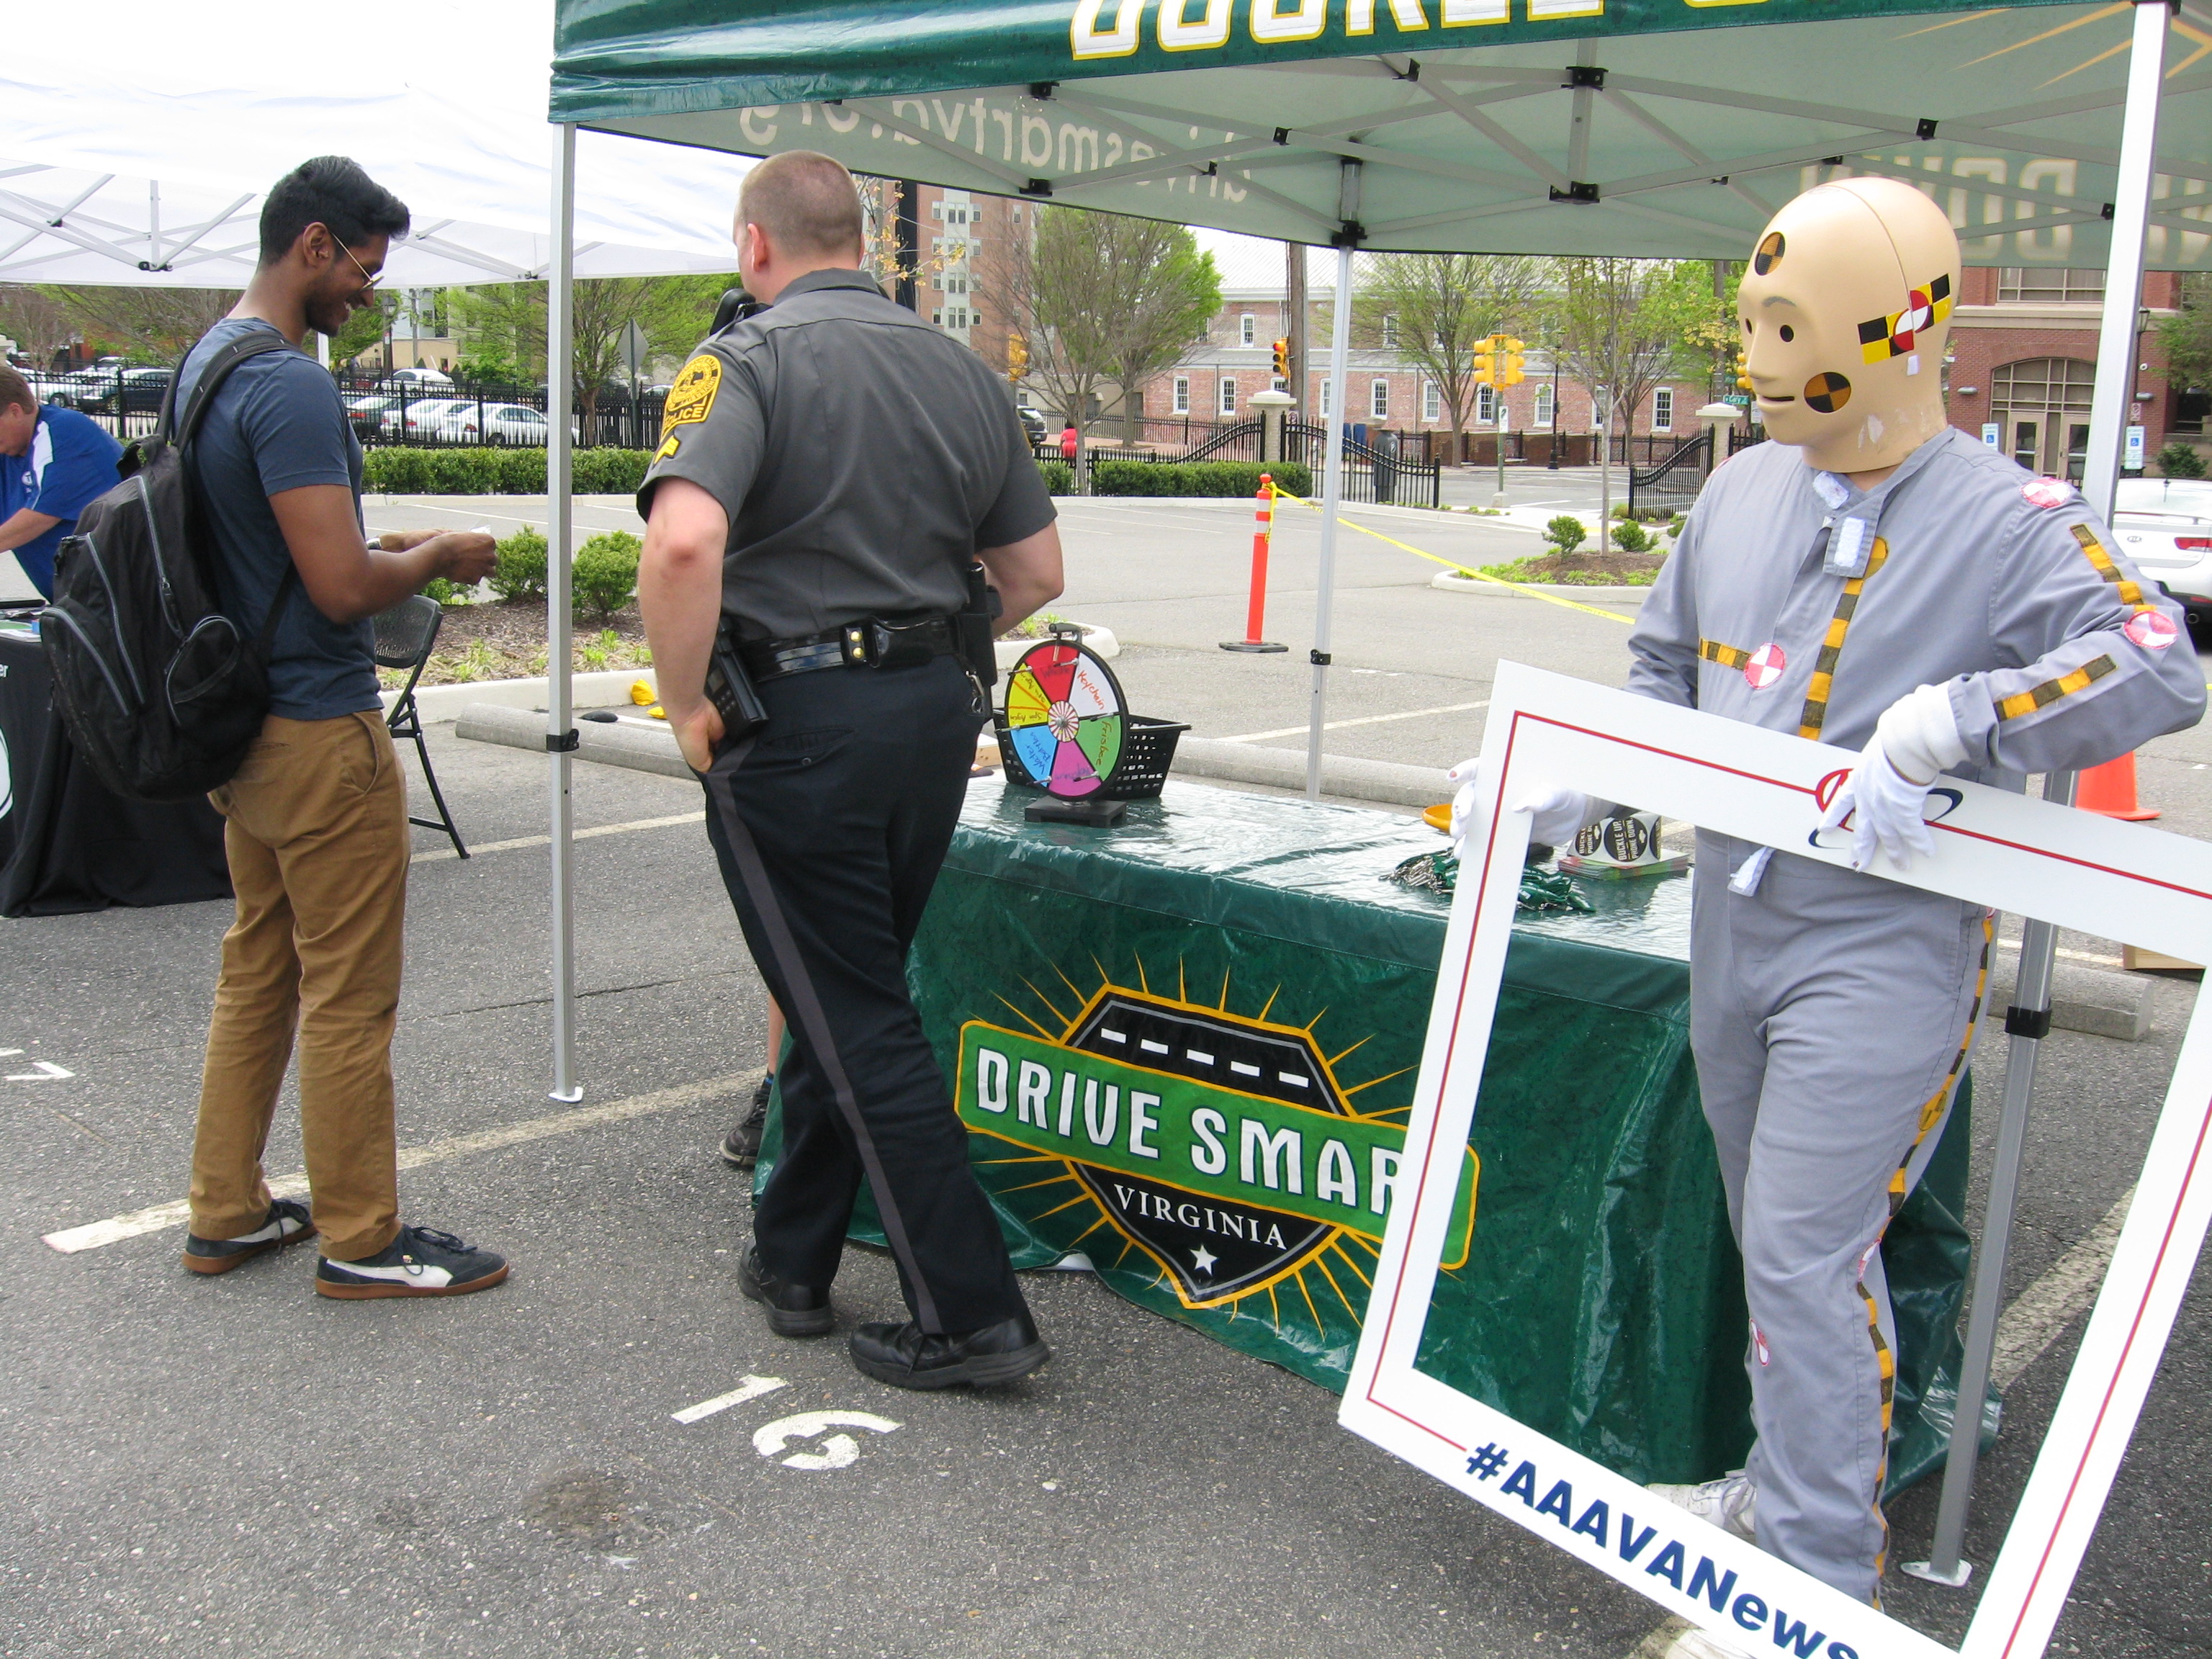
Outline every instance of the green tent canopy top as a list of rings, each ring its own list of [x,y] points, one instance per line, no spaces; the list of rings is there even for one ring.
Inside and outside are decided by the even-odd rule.
[[[1984,8],[1948,0],[1056,0],[884,2],[879,0],[559,0],[551,118],[593,129],[745,154],[819,149],[862,172],[1320,244],[1347,238],[1362,248],[1736,258],[1781,204],[1825,176],[1885,173],[1923,185],[1950,212],[1971,264],[2093,266],[2106,264],[2134,7],[2127,3]],[[2212,258],[2212,25],[2183,10],[2171,26],[2147,254],[2153,268],[2200,270]]]

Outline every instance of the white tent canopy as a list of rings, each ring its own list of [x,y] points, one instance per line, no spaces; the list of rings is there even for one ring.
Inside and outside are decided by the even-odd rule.
[[[0,281],[235,288],[250,269],[262,193],[302,160],[321,154],[349,155],[410,205],[416,226],[389,265],[392,283],[416,287],[542,277],[551,263],[551,176],[544,125],[544,88],[551,47],[551,9],[540,0],[389,0],[368,27],[357,12],[315,13],[260,0],[226,0],[221,29],[210,30],[204,10],[155,0],[117,0],[101,10],[96,75],[87,69],[84,15],[60,6],[10,17],[9,59],[0,72]],[[592,134],[581,143],[586,183],[576,201],[576,276],[603,276],[733,270],[729,225],[745,159],[660,149]]]

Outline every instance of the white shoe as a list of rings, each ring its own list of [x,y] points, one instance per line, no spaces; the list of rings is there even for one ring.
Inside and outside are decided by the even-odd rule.
[[[1652,1484],[1646,1490],[1699,1518],[1749,1542],[1755,1542],[1755,1488],[1744,1471],[1738,1469],[1716,1480],[1688,1485]]]

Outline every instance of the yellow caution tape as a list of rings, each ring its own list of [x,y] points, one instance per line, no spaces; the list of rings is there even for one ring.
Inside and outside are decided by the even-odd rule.
[[[1636,618],[1562,598],[1532,586],[1471,569],[1458,562],[1430,553],[1346,518],[1340,518],[1339,522],[1423,559],[1443,566],[1468,579],[1504,586],[1527,596],[1589,614],[1632,624]],[[1298,505],[1319,509],[1319,505],[1273,485],[1273,493]]]

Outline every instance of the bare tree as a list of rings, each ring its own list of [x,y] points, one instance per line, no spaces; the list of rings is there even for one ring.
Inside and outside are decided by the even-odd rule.
[[[1492,333],[1529,330],[1546,277],[1542,261],[1530,257],[1420,253],[1373,256],[1353,300],[1352,346],[1395,353],[1436,386],[1452,429],[1451,459],[1455,465],[1464,453],[1463,434],[1477,401],[1474,347]]]
[[[1672,375],[1678,349],[1674,316],[1665,298],[1675,267],[1667,261],[1594,256],[1555,260],[1550,307],[1553,331],[1568,373],[1588,390],[1600,417],[1601,535],[1609,533],[1611,514],[1610,439],[1625,410],[1630,417],[1653,389]]]
[[[1091,216],[1091,227],[1097,237],[1095,257],[1124,283],[1119,327],[1114,331],[1115,378],[1121,391],[1125,441],[1133,446],[1141,441],[1142,386],[1155,375],[1182,362],[1205,337],[1206,326],[1220,305],[1221,282],[1211,254],[1200,250],[1189,228],[1161,222],[1116,216]]]
[[[237,290],[91,286],[49,286],[39,291],[63,308],[76,332],[88,340],[122,348],[124,354],[152,361],[173,361],[237,302]]]
[[[0,332],[13,339],[20,349],[44,365],[82,336],[82,327],[70,307],[50,290],[28,284],[0,284]]]

